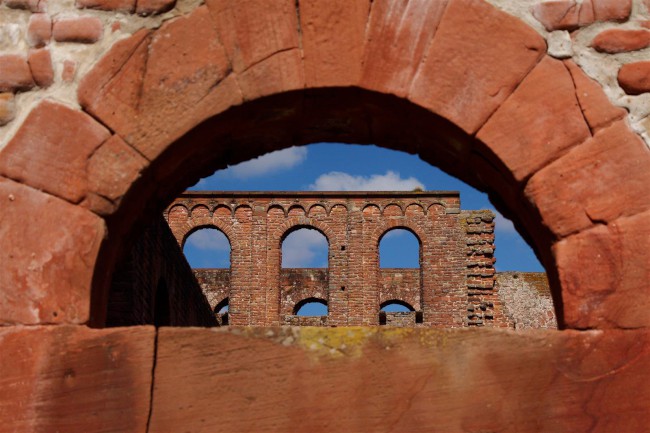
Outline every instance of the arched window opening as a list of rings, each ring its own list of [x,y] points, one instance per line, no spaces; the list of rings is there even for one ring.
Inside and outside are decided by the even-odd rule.
[[[417,237],[411,231],[404,229],[396,228],[385,233],[382,237],[379,244],[380,268],[420,268],[420,243]]]
[[[381,304],[381,311],[388,312],[402,312],[406,313],[415,311],[415,309],[409,304],[403,301],[397,300],[390,300]]]
[[[296,304],[294,311],[294,315],[301,316],[328,316],[328,308],[327,301],[322,299],[314,298],[308,298]]]
[[[282,268],[328,268],[328,239],[319,231],[309,227],[304,227],[291,232],[284,239],[282,243]]]
[[[214,310],[218,323],[222,326],[228,325],[229,321],[229,298],[226,298],[220,302],[215,306]]]
[[[184,246],[183,251],[188,262],[193,269],[200,268],[206,268],[217,269],[230,267],[230,259],[231,247],[228,239],[223,232],[215,228],[202,228],[192,233],[186,240]]]

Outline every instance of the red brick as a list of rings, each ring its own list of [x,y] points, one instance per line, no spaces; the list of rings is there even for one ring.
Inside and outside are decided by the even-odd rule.
[[[0,127],[8,123],[14,119],[16,107],[15,106],[15,96],[11,93],[0,93]]]
[[[76,74],[76,70],[77,66],[76,62],[72,60],[67,59],[63,61],[62,81],[68,83],[73,82]]]
[[[363,87],[403,96],[407,95],[414,75],[422,60],[425,50],[435,34],[447,4],[446,0],[427,3],[424,12],[419,2],[396,2],[388,0],[374,0],[368,25],[367,45],[364,53],[362,84]]]
[[[639,50],[650,46],[650,31],[642,30],[631,30],[609,29],[600,33],[592,40],[591,45],[596,51],[613,54],[618,53]]]
[[[112,203],[110,210],[114,210],[130,187],[140,175],[141,171],[148,165],[148,161],[129,146],[118,136],[113,136],[100,146],[88,161],[87,171],[89,180],[89,191],[107,199]]]
[[[78,17],[76,18],[65,18],[57,20],[53,23],[52,34],[53,38],[58,42],[95,43],[102,37],[103,31],[103,24],[98,18],[92,17]]]
[[[469,0],[450,0],[449,5],[413,82],[409,97],[413,102],[427,108],[451,121],[468,133],[475,133],[498,107],[503,103],[546,52],[546,44],[541,36],[517,19],[486,3]]]
[[[34,49],[30,50],[28,60],[29,66],[35,82],[40,88],[47,88],[54,82],[54,73],[49,49],[42,48],[40,49]]]
[[[136,12],[138,15],[145,16],[156,14],[160,14],[168,11],[174,8],[177,0],[138,0]]]
[[[48,14],[40,13],[31,16],[29,21],[27,39],[30,45],[30,46],[39,48],[47,44],[50,40],[52,32],[52,21]]]
[[[650,294],[646,288],[650,279],[650,227],[647,223],[650,212],[646,212],[631,217],[621,218],[606,225],[600,225],[560,241],[553,247],[563,292],[563,306],[565,319],[567,326],[577,328],[637,328],[650,326],[650,317],[647,312],[650,308]]]
[[[619,71],[618,76],[618,82],[619,84],[627,94],[634,95],[650,92],[650,61],[642,61],[623,65]]]
[[[632,8],[632,0],[591,0],[593,4],[593,8],[596,21],[615,21],[622,22],[627,20],[630,16]]]
[[[5,327],[0,329],[0,369],[3,373],[3,392],[0,396],[0,416],[4,421],[3,430],[9,432],[81,432],[85,431],[106,432],[141,432],[146,430],[153,363],[155,332],[154,327],[136,327],[112,329],[92,329],[82,326],[51,326],[47,327]]]
[[[14,137],[0,153],[0,173],[10,178],[23,182],[74,203],[81,201],[86,194],[88,187],[86,168],[87,160],[100,145],[110,137],[109,131],[85,113],[45,100],[32,110]]]
[[[576,93],[583,113],[593,133],[603,127],[608,126],[614,121],[623,118],[628,113],[624,108],[614,106],[605,93],[599,83],[587,76],[578,65],[568,59],[565,63],[571,74],[576,88]]]
[[[250,329],[238,334],[212,330],[165,328],[159,331],[154,396],[150,427],[150,433],[187,430],[201,432],[214,431],[214,425],[227,425],[231,431],[293,431],[299,424],[300,430],[312,432],[434,431],[447,432],[583,432],[637,432],[645,429],[650,398],[650,389],[639,384],[650,379],[648,370],[650,337],[647,331],[521,332],[416,330],[399,335],[379,330],[339,329]],[[222,411],[210,410],[218,398]],[[240,416],[243,411],[255,413],[254,417]]]
[[[0,91],[12,91],[12,92],[30,89],[35,86],[29,66],[25,57],[18,55],[0,55]]]
[[[523,181],[550,162],[556,159],[569,149],[590,137],[590,131],[579,106],[571,75],[561,61],[546,56],[526,78],[517,89],[494,114],[478,133],[477,138],[485,143],[508,169],[517,181]]]
[[[361,78],[366,29],[369,17],[370,5],[370,0],[331,0],[327,2],[320,2],[316,0],[299,0],[298,5],[300,12],[300,27],[302,35],[302,47],[304,55],[305,80],[308,87],[357,85]]]
[[[76,7],[81,8],[88,8],[111,11],[129,12],[130,13],[134,12],[136,4],[136,0],[76,0],[75,3]]]
[[[105,233],[104,221],[90,212],[49,195],[12,181],[0,177],[0,198],[3,210],[0,214],[0,261],[4,269],[0,274],[0,322],[13,324],[66,323],[84,323],[88,321],[91,291],[91,282],[99,247]]]
[[[650,172],[647,168],[650,164],[650,152],[640,137],[630,130],[624,121],[619,121],[595,134],[593,138],[581,145],[574,148],[561,158],[538,172],[531,178],[525,190],[526,196],[537,208],[541,215],[543,224],[549,228],[557,237],[564,237],[592,226],[594,222],[609,223],[623,216],[632,215],[642,212],[650,208],[650,197],[647,193],[646,187],[650,181]]]

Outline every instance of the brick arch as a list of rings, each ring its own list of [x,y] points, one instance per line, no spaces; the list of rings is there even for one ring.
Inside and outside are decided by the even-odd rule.
[[[297,230],[302,228],[315,229],[325,236],[328,243],[328,257],[332,245],[336,245],[340,243],[340,239],[327,223],[325,223],[313,218],[303,217],[286,217],[286,221],[271,234],[271,240],[278,240],[278,245],[281,249],[282,244],[288,235]]]
[[[188,237],[197,231],[203,229],[216,229],[222,232],[228,240],[232,252],[235,247],[236,237],[232,230],[232,227],[224,224],[220,221],[215,219],[208,222],[202,221],[192,221],[191,218],[187,225],[178,229],[173,235],[181,237],[177,237],[180,247],[183,248]]]
[[[376,239],[376,242],[372,242],[377,246],[378,251],[382,239],[387,233],[395,229],[403,229],[409,231],[415,236],[419,243],[421,252],[426,243],[426,237],[419,226],[410,221],[403,219],[404,220],[388,221],[382,221],[381,225],[374,230],[371,235],[371,239]]]
[[[570,63],[547,57],[545,41],[523,22],[481,1],[426,2],[427,29],[418,29],[403,9],[370,8],[360,0],[346,3],[328,2],[318,9],[284,7],[257,13],[257,20],[275,24],[261,29],[283,29],[282,37],[269,37],[268,31],[247,32],[241,19],[254,13],[255,2],[237,4],[240,14],[204,5],[153,30],[145,29],[117,42],[80,84],[78,98],[83,112],[47,99],[31,111],[11,142],[0,152],[1,189],[4,197],[16,197],[3,225],[20,225],[28,209],[48,203],[49,221],[34,221],[21,236],[22,244],[38,245],[35,257],[16,249],[16,235],[2,231],[2,241],[12,258],[3,262],[2,289],[12,301],[0,309],[3,323],[51,323],[51,308],[65,292],[70,309],[59,312],[54,323],[101,323],[108,278],[128,236],[168,203],[181,184],[190,185],[206,168],[231,164],[283,147],[321,141],[371,143],[412,153],[490,194],[502,214],[513,218],[518,228],[535,248],[550,275],[561,324],[574,328],[647,327],[650,323],[647,263],[650,237],[634,232],[650,214],[650,199],[645,189],[650,180],[650,156],[644,144],[584,73]],[[49,231],[50,225],[75,220],[75,230]],[[26,269],[43,265],[44,271],[35,279]],[[75,125],[72,140],[58,126]],[[39,292],[38,309],[30,292],[36,286]],[[584,99],[586,90],[597,96]]]

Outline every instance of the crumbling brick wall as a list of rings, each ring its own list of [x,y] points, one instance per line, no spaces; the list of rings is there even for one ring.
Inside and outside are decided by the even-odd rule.
[[[196,270],[197,276],[213,308],[228,297],[229,323],[239,325],[270,325],[293,322],[335,325],[378,325],[382,319],[386,323],[447,327],[480,326],[508,326],[501,310],[494,277],[494,214],[489,211],[459,211],[460,199],[457,192],[341,193],[228,193],[191,192],[181,195],[164,213],[178,243],[181,247],[189,235],[198,229],[210,227],[220,230],[229,238],[231,249],[231,270]],[[312,228],[320,231],[328,240],[329,267],[325,269],[281,269],[281,243],[289,233],[300,228]],[[410,230],[420,242],[420,269],[383,269],[379,267],[379,243],[385,234],[395,228]],[[329,305],[327,319],[292,319],[296,304],[308,298],[321,299]],[[388,323],[379,313],[381,306],[389,301],[396,301],[410,306],[417,314],[391,317]]]

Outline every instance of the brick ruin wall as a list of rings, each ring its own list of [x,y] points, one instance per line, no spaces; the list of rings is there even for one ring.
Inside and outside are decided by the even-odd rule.
[[[165,221],[161,217],[148,227],[133,244],[128,255],[120,261],[114,273],[108,303],[107,326],[128,326],[152,324],[159,326],[216,326],[217,322],[207,301],[189,265]]]
[[[211,309],[216,313],[224,304],[229,306],[228,322],[237,325],[264,325],[281,324],[326,326],[356,324],[406,326],[495,326],[514,327],[521,321],[517,314],[509,313],[504,304],[515,299],[500,296],[494,266],[494,214],[489,211],[459,211],[460,201],[457,193],[420,192],[410,193],[224,193],[190,192],[179,197],[164,214],[179,245],[183,245],[188,236],[198,229],[211,227],[223,231],[231,245],[231,269],[198,269],[194,271]],[[329,243],[329,268],[302,269],[281,268],[282,239],[297,228],[312,228],[323,232]],[[419,269],[379,268],[379,242],[383,235],[395,227],[413,231],[421,244]],[[323,317],[303,317],[294,315],[298,304],[311,299],[328,304],[328,315]],[[384,313],[379,310],[389,300],[409,305],[411,313]],[[550,297],[546,282],[545,296]],[[218,321],[223,322],[223,315],[217,315]],[[531,325],[538,319],[528,318]],[[527,292],[531,297],[540,293]],[[545,305],[552,310],[552,303]]]
[[[9,142],[32,109],[44,99],[53,100],[78,110],[77,90],[81,79],[113,45],[142,29],[156,29],[171,19],[188,14],[204,3],[200,0],[0,0],[0,150]],[[579,67],[602,87],[611,102],[627,110],[630,126],[650,144],[650,81],[646,78],[650,72],[650,0],[574,0],[556,1],[534,0],[487,0],[491,4],[521,19],[546,39],[550,56],[563,60],[572,74],[572,68]],[[219,2],[207,2],[210,7]],[[592,96],[585,93],[580,98]]]

